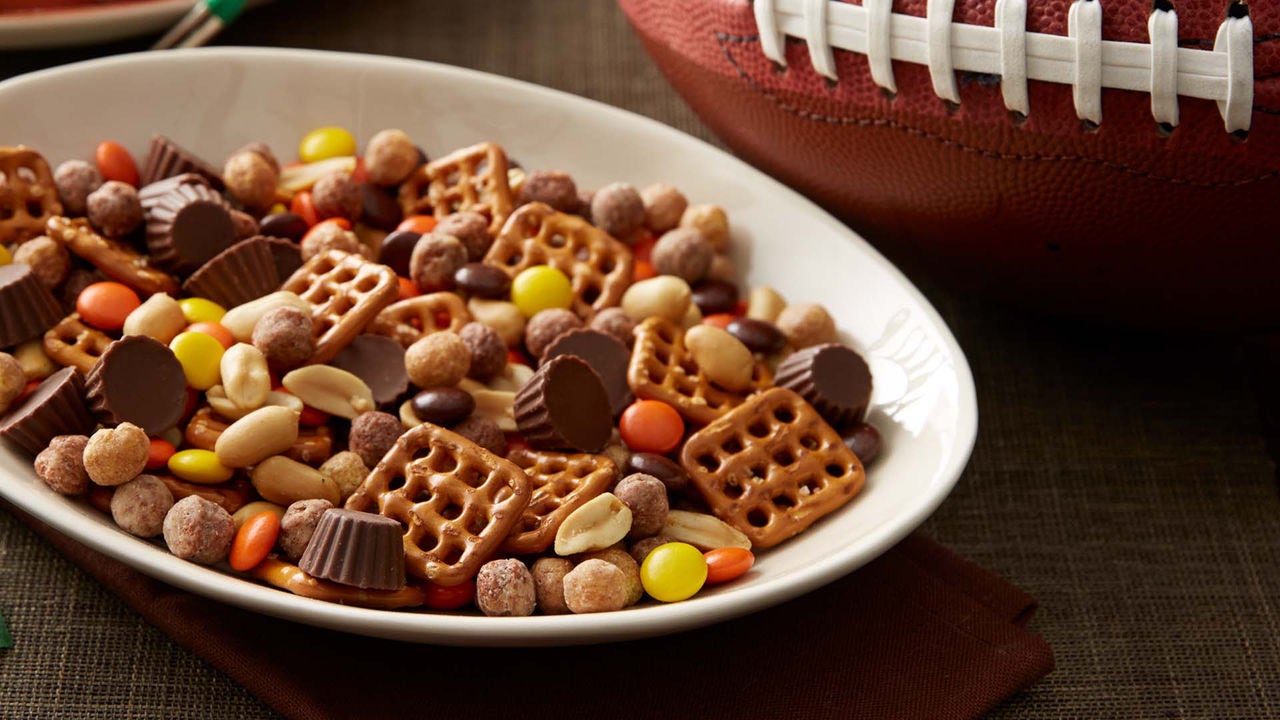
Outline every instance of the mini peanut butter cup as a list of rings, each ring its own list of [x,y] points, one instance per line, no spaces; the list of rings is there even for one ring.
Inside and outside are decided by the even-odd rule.
[[[872,387],[872,378],[867,364],[859,354],[844,345],[832,343],[805,348],[791,355],[778,366],[775,377],[775,385],[794,391],[808,402],[833,428],[842,429],[862,420],[869,404]]]
[[[278,274],[276,262],[271,243],[264,236],[256,236],[237,243],[212,258],[193,273],[183,284],[183,290],[190,295],[209,299],[227,308],[231,308],[274,292],[281,284],[282,279]]]
[[[532,448],[550,450],[574,450],[582,452],[597,452],[604,448],[611,435],[613,426],[609,396],[599,374],[581,357],[565,354],[546,361],[516,395],[513,409],[518,429]]]
[[[84,398],[85,385],[81,375],[73,368],[67,367],[53,374],[39,385],[21,404],[0,420],[0,436],[34,456],[44,449],[52,438],[61,435],[87,434],[98,424],[87,409]]]
[[[184,185],[196,185],[206,187],[211,187],[207,179],[197,173],[185,173],[143,185],[138,191],[140,202],[145,212],[149,212],[157,204],[160,199],[178,187]]]
[[[581,328],[561,334],[544,350],[543,363],[561,355],[575,355],[587,362],[599,375],[609,396],[611,410],[614,416],[620,415],[635,398],[627,380],[627,372],[631,357],[631,351],[614,337],[593,329]]]
[[[271,236],[265,236],[276,266],[277,275],[281,284],[295,273],[303,264],[299,245],[289,239]]]
[[[389,337],[371,334],[364,334],[356,337],[334,357],[330,364],[353,374],[365,382],[372,392],[376,403],[383,405],[391,403],[408,391],[410,382],[405,367],[405,350],[397,341]]]
[[[199,185],[181,184],[159,198],[147,214],[146,239],[153,263],[172,273],[183,274],[193,271],[233,244],[236,238],[235,228],[228,204],[215,190]]]
[[[129,422],[140,427],[150,435],[158,435],[175,426],[181,418],[187,402],[186,381],[182,366],[167,346],[147,336],[127,336],[110,344],[85,378],[85,394],[90,410],[103,424],[111,426]]]
[[[378,514],[335,508],[325,512],[321,517],[312,538],[298,564],[302,570],[313,577],[364,589],[383,590],[397,590],[405,585],[405,556],[403,530],[399,522]]]
[[[61,320],[63,312],[57,300],[35,275],[30,266],[18,262],[0,266],[0,348],[8,348],[39,336]]]
[[[148,184],[174,176],[190,173],[200,175],[214,188],[220,190],[224,187],[219,171],[210,164],[163,135],[154,135],[151,140],[148,152],[141,175],[141,183]]]

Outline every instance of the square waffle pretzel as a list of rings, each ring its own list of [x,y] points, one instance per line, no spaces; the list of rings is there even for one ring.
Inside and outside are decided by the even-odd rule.
[[[112,342],[111,338],[102,332],[84,324],[77,313],[72,313],[45,333],[42,344],[45,354],[60,365],[66,367],[74,367],[79,373],[88,373]]]
[[[570,278],[574,294],[573,310],[586,319],[597,311],[618,305],[633,276],[634,258],[629,248],[580,217],[558,212],[543,203],[529,203],[518,209],[508,220],[484,258],[484,262],[502,269],[512,277],[531,266],[547,264],[563,272]]]
[[[658,400],[673,406],[686,420],[699,425],[710,423],[742,403],[749,393],[730,392],[712,384],[695,362],[683,343],[684,330],[672,322],[659,317],[651,317],[642,322],[635,330],[635,343],[628,371],[628,382],[636,396],[642,399]],[[753,373],[752,392],[769,387],[772,375],[763,363],[757,361]]]
[[[407,431],[345,503],[346,509],[379,513],[400,522],[405,528],[404,541],[408,573],[445,586],[457,585],[475,576],[483,563],[492,558],[518,522],[529,501],[532,487],[528,476],[517,466],[484,450],[471,441],[439,426],[424,424]]]
[[[293,292],[311,305],[315,328],[316,348],[309,362],[315,364],[329,361],[369,325],[378,313],[394,301],[398,294],[398,281],[393,271],[387,266],[370,262],[360,256],[330,249],[310,259],[282,285],[281,290]]]
[[[846,503],[860,491],[865,481],[864,469],[855,454],[845,446],[841,438],[805,400],[788,389],[776,388],[760,393],[688,438],[681,454],[681,464],[717,517],[746,534],[755,547],[768,548],[789,539]]]
[[[489,231],[491,235],[497,233],[513,209],[513,195],[509,185],[507,157],[501,147],[491,142],[486,142],[461,149],[416,169],[401,185],[398,192],[398,199],[405,217],[416,214],[433,214],[437,219],[462,211],[478,212],[490,220]]]
[[[590,454],[569,454],[520,448],[510,452],[508,459],[525,471],[531,481],[532,495],[529,503],[503,547],[505,551],[517,554],[532,554],[539,553],[550,547],[560,526],[568,515],[588,501],[606,491],[617,480],[618,470],[614,462],[606,456]]]
[[[0,242],[21,242],[41,234],[49,217],[62,214],[62,208],[50,168],[45,158],[35,151],[23,146],[11,147],[0,147]]]
[[[445,330],[457,333],[472,319],[463,301],[457,294],[450,292],[438,292],[402,300],[387,307],[378,314],[368,328],[367,332],[390,337],[406,348],[424,336]],[[440,324],[443,315],[448,317],[448,324]]]

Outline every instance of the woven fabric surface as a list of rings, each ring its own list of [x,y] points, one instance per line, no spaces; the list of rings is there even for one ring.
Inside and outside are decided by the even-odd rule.
[[[1003,718],[1280,718],[1280,502],[1267,434],[1276,365],[1259,359],[1268,347],[1234,338],[1151,335],[1050,320],[988,305],[918,278],[967,351],[978,385],[982,428],[972,461],[955,492],[923,529],[932,537],[1017,584],[1041,602],[1030,628],[1054,646],[1058,669],[1041,683],[1004,704],[994,715]],[[14,517],[0,511],[0,604],[16,646],[0,652],[0,718],[270,718],[272,712],[237,685],[151,627],[63,558]],[[485,70],[581,94],[653,117],[704,138],[711,138],[649,62],[615,7],[605,0],[475,0],[459,12],[451,4],[388,0],[360,4],[329,0],[282,0],[248,14],[217,39],[220,44],[295,46],[377,53],[434,60]],[[6,53],[0,78],[100,54],[140,49],[144,40],[96,49]]]

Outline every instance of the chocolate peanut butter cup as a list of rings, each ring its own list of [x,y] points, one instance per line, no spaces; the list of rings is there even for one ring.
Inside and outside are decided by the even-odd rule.
[[[182,184],[159,198],[147,214],[146,241],[154,263],[170,272],[178,274],[190,273],[233,244],[236,238],[235,227],[227,203],[216,191],[200,185]]]
[[[303,264],[299,245],[289,239],[267,235],[266,240],[274,260],[278,277],[281,283],[293,275]]]
[[[174,176],[191,173],[203,177],[213,188],[221,190],[223,186],[220,172],[210,164],[163,135],[154,135],[151,139],[149,150],[141,174],[141,183],[148,184]]]
[[[227,308],[231,308],[274,292],[280,286],[282,279],[278,274],[276,261],[271,241],[262,236],[257,236],[236,243],[212,258],[193,273],[183,284],[183,290],[193,296],[207,298]]]
[[[139,199],[145,213],[149,212],[157,203],[164,196],[180,186],[187,185],[195,185],[208,188],[212,187],[207,179],[197,173],[185,173],[143,185],[138,191]]]
[[[598,452],[605,446],[611,435],[613,427],[609,396],[599,374],[583,359],[575,355],[561,355],[545,363],[516,395],[513,408],[517,426],[531,447],[549,450],[574,450],[584,452]]]
[[[372,392],[376,403],[380,405],[391,403],[408,391],[410,382],[405,367],[405,350],[395,339],[379,335],[364,334],[356,337],[334,357],[330,364],[351,373],[365,382]]]
[[[73,368],[68,367],[58,371],[41,383],[22,403],[0,419],[0,436],[32,455],[37,454],[46,447],[52,438],[61,435],[87,434],[98,424],[87,409],[84,397],[85,385],[81,375]]]
[[[867,364],[859,354],[844,345],[830,343],[802,349],[787,358],[776,368],[775,385],[795,391],[815,408],[832,427],[839,430],[862,420],[869,404],[872,387],[872,378]]]
[[[85,394],[90,410],[104,425],[115,426],[127,421],[140,427],[150,435],[158,435],[175,426],[181,418],[187,402],[187,384],[181,364],[167,346],[147,336],[128,336],[111,344],[85,378]]]
[[[63,315],[62,309],[57,300],[37,277],[30,266],[19,262],[0,266],[0,349],[11,347],[39,336],[60,321]]]
[[[635,398],[627,380],[627,372],[631,357],[631,351],[614,337],[596,330],[582,328],[559,335],[545,350],[543,363],[562,355],[574,355],[580,357],[598,373],[608,395],[613,416],[618,416]]]
[[[314,533],[298,564],[302,570],[313,577],[364,589],[393,590],[403,587],[405,583],[405,557],[403,529],[398,521],[378,514],[335,508],[327,511],[322,515]]]

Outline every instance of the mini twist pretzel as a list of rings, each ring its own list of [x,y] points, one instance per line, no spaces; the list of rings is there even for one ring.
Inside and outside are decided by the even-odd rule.
[[[289,449],[284,453],[286,457],[308,465],[317,465],[331,458],[333,446],[333,431],[327,426],[319,426],[314,428],[300,427],[298,437]],[[184,432],[184,437],[188,445],[194,448],[213,451],[219,437],[230,425],[220,419],[209,406],[201,408],[194,413]]]
[[[87,374],[112,342],[111,338],[102,332],[83,324],[78,313],[72,313],[46,332],[43,339],[43,347],[45,354],[60,365],[66,367],[74,367],[78,372]]]
[[[772,547],[806,529],[817,520],[845,504],[861,490],[866,476],[860,461],[816,411],[798,395],[788,389],[776,388],[760,393],[688,438],[681,454],[681,464],[716,516],[746,534],[756,548]]]
[[[410,584],[396,590],[368,590],[336,583],[312,577],[298,567],[270,556],[249,571],[251,575],[271,585],[291,592],[300,596],[339,604],[386,610],[420,606],[426,602],[425,590],[421,586]]]
[[[672,406],[691,423],[702,425],[711,422],[742,403],[748,393],[732,393],[712,384],[695,362],[683,343],[684,331],[674,323],[659,317],[650,317],[635,329],[635,345],[628,370],[628,382],[636,396],[642,399],[659,400]],[[752,382],[752,392],[770,386],[771,376],[764,363],[756,362]]]
[[[179,293],[179,283],[175,278],[150,266],[148,258],[126,245],[103,237],[94,230],[85,218],[72,219],[56,216],[48,219],[46,230],[49,237],[64,244],[71,252],[92,264],[108,276],[146,296],[158,293],[165,293],[175,297]]]
[[[554,541],[556,533],[566,517],[588,501],[606,491],[617,479],[618,471],[614,462],[604,455],[577,454],[537,451],[520,448],[510,453],[508,459],[524,470],[531,480],[532,492],[529,504],[502,549],[513,554],[535,554],[546,550]]]
[[[535,265],[549,265],[563,272],[570,278],[574,294],[574,312],[587,319],[597,311],[618,305],[633,276],[634,258],[629,248],[580,217],[558,212],[543,203],[530,203],[521,207],[510,217],[486,255],[484,262],[499,268],[512,277],[524,270]]]
[[[328,362],[369,324],[380,311],[394,301],[398,293],[398,279],[388,266],[373,263],[358,255],[334,250],[315,255],[284,283],[280,290],[293,292],[311,305],[315,329],[316,349],[308,363],[315,364]]]
[[[491,142],[484,142],[455,152],[417,169],[399,186],[398,199],[405,217],[416,214],[433,214],[438,219],[457,212],[468,211],[480,213],[490,221],[489,230],[491,235],[497,233],[512,211],[513,203],[508,177],[508,161],[501,147]]]
[[[380,312],[368,328],[368,332],[393,338],[406,348],[422,337],[444,330],[457,333],[472,319],[460,297],[453,292],[438,292],[410,298],[394,303]],[[439,322],[445,317],[449,318],[446,325]]]
[[[345,503],[347,509],[379,513],[400,522],[405,528],[404,541],[407,572],[444,586],[458,585],[475,576],[483,563],[490,559],[515,527],[530,498],[530,479],[518,466],[483,449],[471,441],[439,426],[424,424],[407,431]]]
[[[20,243],[42,233],[49,218],[62,213],[62,208],[48,162],[38,153],[23,146],[11,147],[0,147],[0,242],[13,242]]]

